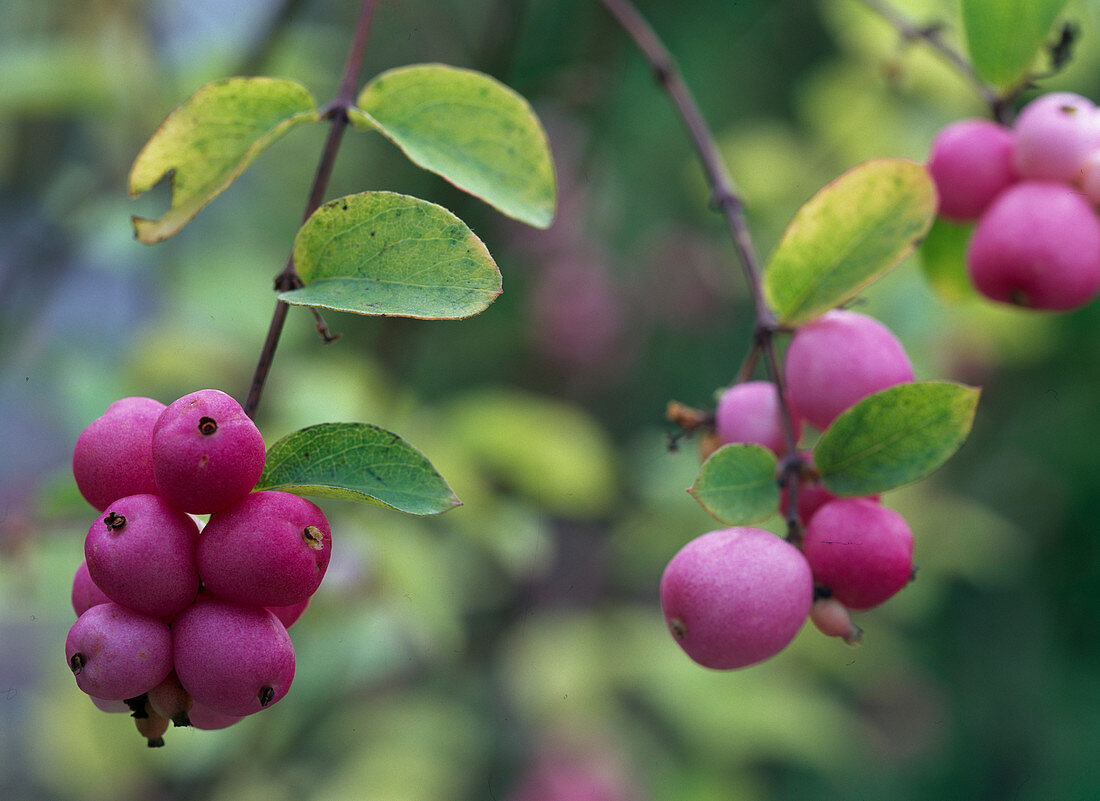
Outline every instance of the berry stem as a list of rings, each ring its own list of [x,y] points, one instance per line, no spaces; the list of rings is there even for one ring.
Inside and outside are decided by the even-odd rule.
[[[752,295],[755,318],[753,350],[746,362],[753,364],[761,354],[778,394],[787,457],[779,476],[780,484],[788,487],[788,538],[796,544],[800,538],[796,509],[797,481],[790,480],[800,469],[792,412],[787,402],[783,379],[774,345],[774,338],[780,327],[763,294],[761,263],[755,249],[744,212],[744,204],[722,160],[715,140],[690,89],[682,78],[671,54],[649,24],[630,0],[602,0],[603,4],[631,39],[648,62],[658,84],[669,97],[685,126],[698,155],[712,193],[712,202],[725,218],[744,274]]]
[[[348,120],[347,111],[353,105],[355,89],[363,61],[377,0],[363,0],[340,84],[335,99],[324,108],[324,117],[330,120],[330,127],[315,174],[302,219],[303,224],[322,203]],[[248,396],[243,408],[249,417],[254,417],[281,335],[290,305],[278,299],[253,378]],[[279,292],[300,288],[303,284],[297,273],[292,252],[283,270],[275,279],[275,289]],[[338,338],[330,334],[327,326],[316,309],[312,309],[318,331],[326,343]]]

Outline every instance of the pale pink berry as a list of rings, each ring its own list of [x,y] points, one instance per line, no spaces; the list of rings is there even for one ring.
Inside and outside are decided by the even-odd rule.
[[[174,669],[165,679],[147,692],[147,702],[149,707],[159,715],[171,721],[175,724],[184,726],[189,725],[188,716],[189,711],[193,704],[193,700],[183,687]]]
[[[862,636],[862,629],[852,622],[848,609],[834,597],[823,597],[814,601],[810,614],[810,619],[817,629],[827,636],[840,638],[850,645],[858,644]]]
[[[173,505],[186,512],[203,514],[215,512],[239,500],[249,493],[258,481],[264,467],[265,449],[261,434],[236,400],[216,389],[204,389],[184,396],[170,404],[159,417],[153,431],[153,468],[158,492]]]
[[[294,675],[295,662],[292,644],[284,626],[274,614],[263,608],[217,600],[204,600],[192,605],[173,621],[172,636],[176,672],[183,686],[196,702],[224,715],[243,716],[257,712],[279,701],[289,689]]]
[[[1056,92],[1038,97],[1022,109],[1014,124],[1015,134],[1014,166],[1019,176],[1024,179],[1054,181],[1070,184],[1077,180],[1085,158],[1097,146],[1097,133],[1096,108],[1091,101],[1077,94],[1066,92]]]
[[[152,463],[152,433],[156,422],[166,406],[158,401],[145,397],[127,397],[112,403],[103,414],[84,429],[78,437],[73,454],[73,473],[79,491],[92,506],[101,511],[116,499],[135,494],[156,492]]]
[[[970,240],[967,256],[969,273],[976,290],[995,301],[1040,309],[1059,311],[1080,307],[1092,300],[1100,289],[1100,221],[1087,199],[1078,191],[1059,183],[1023,180],[1002,193],[980,219]]]
[[[1001,191],[1008,187],[1016,178],[1013,165],[1014,137],[1011,130],[992,121],[967,118],[944,127],[933,140],[927,168],[935,183],[939,200],[939,215],[953,220],[964,221],[976,219]]]
[[[307,600],[319,586],[327,567],[331,552],[331,536],[328,522],[320,508],[303,497],[280,491],[261,491],[252,493],[233,505],[212,516],[200,535],[197,554],[199,571],[205,587],[218,598],[259,606],[288,606]]]
[[[164,680],[172,668],[172,637],[168,625],[159,619],[131,610],[111,601],[91,607],[82,614],[70,629],[65,645],[66,657],[80,689],[93,697],[105,700],[123,700],[140,696]]]
[[[846,310],[831,310],[799,328],[793,336],[785,356],[784,373],[790,398],[800,414],[818,429],[825,430],[838,415],[865,397],[894,385],[912,381],[914,377],[913,368],[902,344],[884,324],[869,316]]]
[[[75,612],[78,617],[90,607],[98,604],[112,601],[95,583],[89,573],[86,560],[85,559],[77,569],[74,577],[71,594],[71,601]]]
[[[845,498],[832,501],[821,507],[807,526],[803,541],[803,552],[812,569],[814,580],[829,590],[834,598],[849,609],[862,610],[877,606],[894,595],[911,580],[913,565],[913,537],[908,525],[899,513],[867,499]]]
[[[90,527],[85,540],[85,557],[90,575],[98,587],[114,601],[137,611],[157,617],[168,617],[185,608],[193,602],[199,590],[199,577],[195,557],[198,529],[191,517],[170,505],[157,495],[146,494],[126,497],[114,501]]]
[[[133,711],[128,704],[123,700],[112,700],[100,699],[92,696],[88,696],[95,706],[102,711],[108,713],[115,714],[124,713],[129,714]]]
[[[784,432],[776,385],[768,381],[750,381],[733,385],[722,394],[715,412],[716,431],[722,444],[737,443],[758,444],[781,456],[786,451]],[[791,409],[794,440],[797,441],[801,434],[801,425],[797,413]]]
[[[662,609],[671,633],[690,658],[705,668],[730,669],[746,666],[774,656],[794,638],[807,616],[813,600],[813,584],[810,569],[802,553],[778,536],[758,528],[740,527],[713,531],[689,542],[673,557],[663,574],[660,587]]]

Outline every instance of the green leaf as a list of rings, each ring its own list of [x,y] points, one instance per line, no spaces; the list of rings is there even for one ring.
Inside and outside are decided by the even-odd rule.
[[[813,452],[813,460],[827,489],[836,495],[859,496],[884,492],[923,478],[943,464],[964,442],[971,428],[980,390],[947,381],[930,381],[896,385],[867,397],[840,415],[823,434]]]
[[[1054,23],[1066,4],[1066,0],[962,0],[961,10],[968,51],[975,69],[980,77],[1003,90],[1013,87],[1025,78]]]
[[[393,433],[373,425],[358,423],[322,423],[291,433],[268,448],[264,470],[256,489],[286,491],[301,495],[351,500],[381,506],[416,515],[437,514],[458,506],[461,502],[423,454]]]
[[[796,213],[770,260],[764,278],[765,297],[782,324],[794,326],[809,321],[829,309],[841,305],[908,256],[930,228],[936,213],[937,200],[934,185],[923,165],[900,159],[873,159],[850,170],[822,189]]]
[[[776,477],[777,459],[770,450],[756,444],[729,444],[718,449],[705,461],[693,485],[688,491],[708,513],[725,525],[746,525],[761,522],[777,512],[779,501],[779,491]]]
[[[417,198],[389,192],[368,192],[333,200],[316,210],[297,233],[293,251],[296,268],[306,287],[282,293],[279,298],[291,304],[325,308],[367,315],[405,316],[426,319],[452,319],[468,317],[484,310],[501,292],[501,273],[481,240],[455,215],[439,206]]]
[[[133,216],[136,237],[146,245],[162,241],[176,233],[215,197],[226,189],[266,147],[298,123],[321,119],[310,92],[295,81],[261,77],[226,79],[203,86],[169,115],[137,156],[129,176],[129,195],[136,196],[152,188],[167,174],[171,179],[171,201],[169,210],[157,220]]]
[[[511,217],[540,228],[549,227],[554,215],[556,189],[553,165],[546,135],[526,99],[484,73],[437,64],[401,67],[380,74],[364,87],[348,117],[359,127],[374,128],[395,143],[414,164],[435,173]]]
[[[938,217],[918,251],[922,271],[929,284],[938,295],[947,302],[956,303],[976,297],[976,293],[971,284],[966,267],[966,251],[973,228],[973,223],[953,223]]]

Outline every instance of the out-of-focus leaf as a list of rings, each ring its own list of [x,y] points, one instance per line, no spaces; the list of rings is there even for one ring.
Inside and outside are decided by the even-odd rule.
[[[136,237],[147,245],[159,242],[175,234],[215,197],[231,185],[266,147],[298,123],[318,120],[320,116],[310,92],[301,84],[288,80],[262,77],[238,78],[217,81],[202,87],[169,115],[138,154],[129,175],[129,192],[133,197],[153,188],[166,174],[171,178],[171,201],[169,210],[156,220],[133,216]]]
[[[922,479],[943,464],[964,443],[972,424],[980,390],[948,381],[930,381],[895,385],[865,398],[839,416],[824,433],[813,451],[813,460],[827,489],[839,496],[861,496],[883,492]]]
[[[726,525],[747,525],[763,521],[777,512],[779,495],[776,473],[777,460],[774,454],[762,446],[750,444],[731,444],[719,448],[704,463],[695,482],[688,491],[708,513]]]
[[[411,514],[424,515],[441,513],[459,505],[459,500],[424,455],[393,433],[372,425],[360,423],[323,423],[296,431],[281,439],[268,449],[264,470],[256,488],[262,490],[281,490],[302,495],[352,500],[390,508]]]
[[[545,132],[527,101],[515,92],[484,73],[437,64],[425,64],[397,68],[378,75],[364,87],[349,115],[355,125],[376,129],[400,147],[410,160],[490,204],[505,214],[539,228],[549,227],[554,215],[556,186],[551,156]]]
[[[406,316],[427,319],[453,319],[471,316],[485,309],[501,292],[501,273],[483,243],[460,219],[442,207],[417,198],[389,192],[367,192],[334,200],[317,209],[300,230],[294,244],[295,266],[306,287],[282,293],[279,298],[291,304],[326,308],[366,315]]]
[[[1023,79],[1049,34],[1054,23],[1066,4],[1066,0],[962,0],[961,9],[968,51],[976,72],[984,79],[1002,89],[1011,87]]]
[[[933,290],[946,301],[954,303],[973,298],[976,294],[970,282],[965,264],[967,247],[974,224],[960,224],[937,218],[918,251],[922,271]]]
[[[851,169],[822,189],[796,213],[770,260],[763,280],[766,299],[783,325],[799,325],[847,301],[906,257],[926,234],[936,214],[935,185],[922,165],[903,159],[875,159]]]

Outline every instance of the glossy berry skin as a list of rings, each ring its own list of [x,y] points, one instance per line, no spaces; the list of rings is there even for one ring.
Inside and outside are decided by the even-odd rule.
[[[183,686],[195,701],[223,715],[243,716],[257,712],[275,703],[283,697],[291,685],[295,667],[294,651],[286,629],[274,614],[263,608],[216,600],[198,601],[173,621],[172,636],[176,672]]]
[[[802,553],[778,536],[757,528],[741,527],[712,531],[689,542],[674,556],[664,572],[660,586],[661,606],[670,631],[689,657],[702,666],[715,669],[732,669],[754,664],[777,654],[794,638],[810,611],[814,593],[811,571]]]
[[[1096,107],[1091,101],[1075,93],[1055,92],[1035,99],[1022,109],[1014,124],[1015,134],[1014,166],[1020,177],[1025,179],[1054,181],[1070,184],[1077,180],[1085,158],[1097,143]]]
[[[967,256],[969,274],[976,290],[994,301],[1045,310],[1062,311],[1079,307],[1092,300],[1100,289],[1100,224],[1095,211],[1081,193],[1063,184],[1024,180],[1000,195],[979,221],[970,240]]]
[[[89,608],[95,605],[112,601],[95,583],[91,577],[85,559],[75,572],[71,593],[71,602],[77,617]]]
[[[140,696],[164,680],[172,668],[172,637],[168,625],[160,620],[111,602],[94,606],[85,611],[70,629],[65,646],[66,657],[80,689],[93,697],[105,700],[123,700]]]
[[[750,381],[736,384],[725,391],[721,397],[715,412],[715,424],[717,433],[722,444],[737,443],[759,444],[780,456],[786,452],[780,408],[775,384],[768,381]],[[792,410],[793,433],[796,443],[801,433],[801,425],[797,414]]]
[[[199,571],[206,589],[220,599],[261,606],[288,606],[306,601],[319,586],[327,568],[331,552],[331,536],[328,522],[321,510],[306,498],[280,491],[261,491],[252,493],[228,508],[212,516],[200,535],[197,553]]]
[[[215,512],[239,500],[249,493],[258,481],[264,467],[265,449],[261,434],[236,401],[226,393],[213,389],[204,389],[184,396],[170,404],[160,416],[154,428],[152,446],[154,474],[158,491],[171,504],[186,512],[202,514]]]
[[[831,310],[798,329],[793,336],[785,357],[784,373],[790,398],[800,414],[820,431],[826,429],[837,416],[866,396],[900,383],[914,380],[913,369],[902,344],[887,327],[874,318],[848,310]]]
[[[939,200],[939,215],[952,220],[968,221],[977,219],[997,195],[1016,180],[1013,163],[1015,140],[1011,130],[992,121],[968,118],[944,127],[933,140],[927,168],[935,183]]]
[[[198,528],[192,518],[171,506],[157,495],[143,494],[115,500],[91,525],[85,539],[85,558],[90,576],[98,587],[112,600],[137,611],[157,617],[168,617],[184,609],[194,601],[199,590],[199,577],[195,556]]]
[[[830,590],[834,598],[850,610],[865,610],[881,604],[902,589],[911,580],[913,564],[913,536],[901,514],[867,499],[839,499],[828,503],[819,509],[807,527],[803,538],[803,552],[811,567],[815,581]]]
[[[152,463],[152,434],[154,426],[166,407],[158,401],[144,397],[127,397],[112,403],[103,414],[81,432],[74,448],[72,466],[78,489],[88,502],[99,511],[103,511],[110,503],[119,498],[135,494],[156,492]]]

